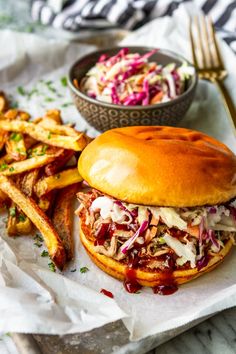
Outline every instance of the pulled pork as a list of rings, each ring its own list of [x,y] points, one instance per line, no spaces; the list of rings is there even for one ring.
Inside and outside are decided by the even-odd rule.
[[[94,189],[87,193],[77,193],[80,204],[77,213],[82,219],[82,224],[86,225],[89,239],[93,240],[96,252],[120,261],[128,265],[156,269],[188,269],[197,267],[199,269],[206,266],[209,259],[222,250],[229,239],[233,240],[236,229],[235,213],[236,209],[236,200],[230,202],[225,205],[190,208],[177,208],[144,206],[125,203],[105,195]]]

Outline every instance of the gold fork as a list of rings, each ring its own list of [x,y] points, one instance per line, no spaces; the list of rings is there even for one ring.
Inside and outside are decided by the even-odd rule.
[[[201,79],[207,80],[211,82],[216,85],[223,99],[224,105],[233,126],[233,130],[236,135],[236,112],[234,104],[230,96],[223,83],[223,80],[226,78],[227,74],[219,49],[216,37],[214,28],[211,20],[207,17],[201,15],[199,16],[195,16],[193,20],[190,18],[190,28],[189,26],[191,45],[193,62]]]

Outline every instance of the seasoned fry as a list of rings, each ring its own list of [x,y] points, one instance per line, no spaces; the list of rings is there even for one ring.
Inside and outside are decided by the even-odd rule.
[[[0,91],[0,112],[4,112],[8,109],[9,103],[8,105],[8,101],[5,94],[3,93],[5,92]]]
[[[37,143],[37,140],[33,139],[31,136],[27,135],[25,136],[24,134],[24,138],[25,146],[27,150],[33,146]]]
[[[56,146],[50,146],[46,144],[38,143],[40,144],[37,144],[27,151],[28,155],[28,157],[33,157],[47,155],[52,155],[56,154],[58,159],[64,152],[64,149],[55,147]]]
[[[71,169],[65,170],[55,175],[47,177],[41,179],[36,183],[35,188],[34,190],[37,196],[40,197],[45,194],[52,190],[57,189],[61,189],[69,185],[80,182],[84,179],[80,176],[80,175],[77,168],[73,168]]]
[[[0,190],[0,209],[3,209],[8,203],[9,199],[7,195]]]
[[[56,207],[53,214],[52,218],[52,222],[64,246],[66,252],[67,260],[69,261],[73,258],[74,254],[74,245],[72,233],[72,209],[73,205],[72,201],[79,189],[79,184],[74,184],[60,190],[57,195],[55,203],[56,203]]]
[[[39,173],[39,169],[35,169],[28,172],[26,172],[21,181],[20,186],[23,193],[27,196],[32,196],[33,192],[34,186],[35,185],[38,178]]]
[[[8,155],[12,157],[13,160],[20,161],[26,159],[27,154],[23,135],[20,133],[11,133],[6,143],[6,151]]]
[[[8,215],[7,228],[7,232],[8,236],[16,236],[17,234],[17,230],[16,226],[17,222],[17,217],[16,219],[17,211],[16,204],[13,202],[11,202],[10,208],[8,210]]]
[[[44,117],[49,118],[53,120],[58,124],[62,124],[62,121],[61,114],[60,110],[54,109],[50,110],[48,110],[45,115]]]
[[[47,212],[51,211],[52,203],[53,205],[55,195],[54,195],[53,191],[50,192],[40,197],[38,202],[38,206],[46,213],[49,213]]]
[[[21,177],[19,184],[22,192],[27,196],[31,197],[33,193],[33,189],[38,177],[39,171],[39,169],[36,169],[25,173],[23,177]],[[32,233],[33,225],[29,218],[20,211],[20,213],[18,213],[18,216],[16,226],[17,234],[20,235],[24,235]]]
[[[4,130],[0,129],[0,151],[2,150],[7,140],[8,133]]]
[[[31,221],[28,217],[23,215],[24,214],[20,214],[21,219],[17,221],[15,227],[16,225],[16,229],[17,235],[27,235],[31,233],[32,233],[33,225]]]
[[[30,119],[30,115],[26,112],[21,110],[15,109],[11,109],[6,112],[5,113],[4,115],[5,119],[13,120],[17,119],[25,121],[28,121]]]
[[[58,234],[49,219],[38,206],[34,200],[30,197],[26,197],[11,179],[2,175],[0,177],[0,189],[10,197],[18,206],[29,218],[41,233],[44,239],[46,245],[48,249],[49,254],[52,260],[59,269],[63,269],[66,261],[66,257],[65,250],[60,239]]]
[[[3,171],[7,166],[9,164],[12,162],[13,162],[13,161],[12,157],[7,154],[3,155],[0,159],[0,171]]]
[[[65,166],[68,161],[73,157],[74,153],[74,151],[72,150],[64,150],[62,154],[58,157],[51,163],[45,166],[45,173],[48,177],[57,173],[61,170],[63,166]]]
[[[69,126],[65,125],[61,125],[57,124],[54,120],[46,117],[45,117],[40,121],[39,125],[55,134],[70,136],[74,137],[78,137],[81,133],[77,131],[73,128]]]
[[[14,120],[10,121],[8,120],[4,121],[0,120],[0,129],[27,134],[35,139],[43,142],[50,145],[71,149],[76,151],[80,151],[86,146],[87,142],[86,138],[82,132],[77,137],[65,136],[51,133],[50,131],[43,128],[37,124],[27,122],[18,120]]]
[[[32,157],[28,159],[21,161],[12,163],[3,167],[2,166],[2,171],[0,173],[0,175],[10,176],[11,175],[15,175],[24,172],[47,165],[49,163],[55,159],[58,155],[56,152],[54,155],[47,155]]]

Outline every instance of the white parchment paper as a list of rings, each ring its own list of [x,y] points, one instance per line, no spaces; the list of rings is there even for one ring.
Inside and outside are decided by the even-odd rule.
[[[23,237],[12,239],[6,236],[4,222],[6,217],[2,215],[0,227],[1,232],[0,249],[0,331],[61,334],[87,331],[121,318],[130,333],[131,340],[139,340],[149,335],[163,332],[185,324],[193,320],[236,305],[236,257],[234,249],[221,266],[212,272],[183,286],[172,296],[155,296],[150,289],[144,289],[138,294],[128,294],[121,283],[105,274],[92,263],[80,244],[78,236],[78,223],[76,217],[74,231],[76,243],[76,257],[74,261],[63,274],[51,272],[48,268],[49,259],[40,257],[44,247],[36,248],[32,237]],[[0,52],[0,78],[1,88],[12,94],[14,99],[20,103],[20,107],[30,111],[33,116],[40,116],[47,108],[60,108],[65,121],[76,122],[78,129],[85,130],[93,137],[98,133],[83,120],[72,105],[68,89],[62,83],[61,79],[67,72],[69,65],[80,56],[93,49],[92,47],[53,40],[49,41],[32,35],[1,31],[0,36],[0,47],[5,49]],[[200,82],[198,86],[195,101],[180,125],[200,130],[221,140],[236,153],[236,143],[230,122],[228,120],[218,93],[210,83]],[[178,52],[190,59],[190,48],[188,43],[186,14],[180,8],[173,19],[164,18],[153,21],[125,39],[124,44],[134,45],[139,44],[167,48]],[[222,52],[229,74],[226,83],[236,102],[236,74],[235,70],[236,62],[235,56],[227,46],[220,42]],[[99,293],[102,288],[111,291],[114,295],[114,300]],[[85,273],[80,272],[81,266],[90,269]],[[25,91],[23,95],[19,86],[23,86]]]

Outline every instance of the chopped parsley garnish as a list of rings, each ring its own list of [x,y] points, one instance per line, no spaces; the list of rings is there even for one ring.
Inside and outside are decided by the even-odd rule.
[[[73,102],[67,102],[65,103],[64,103],[60,106],[64,108],[71,106],[72,104],[73,106]]]
[[[15,217],[16,215],[16,207],[12,207],[10,208],[9,209],[9,213],[11,217]]]
[[[19,148],[16,148],[16,151],[20,153],[18,154],[25,156],[26,154],[26,152]]]
[[[18,141],[22,140],[22,135],[19,133],[13,132],[10,136],[10,140],[12,140],[16,142],[20,142]]]
[[[34,238],[35,242],[34,243],[35,246],[40,247],[42,246],[43,240],[42,236],[40,234],[36,234]]]
[[[20,222],[24,222],[26,220],[26,216],[22,214],[19,214],[18,218]]]
[[[48,139],[51,139],[51,132],[49,132],[48,135]]]
[[[25,90],[22,86],[18,86],[17,89],[18,93],[23,96],[27,95],[26,94],[26,91]]]
[[[33,96],[31,95],[38,94],[39,93],[38,89],[34,88],[28,93],[28,97],[30,98]]]
[[[42,153],[45,153],[46,151],[49,147],[48,145],[43,145],[42,149]]]
[[[4,163],[2,165],[1,163],[0,170],[2,171],[6,170],[8,168],[8,164]]]
[[[67,85],[67,77],[63,76],[65,77],[63,77],[60,79],[62,86],[66,87]]]
[[[80,273],[85,273],[90,270],[85,266],[86,267],[81,267],[80,269]]]
[[[55,266],[53,262],[52,262],[48,263],[48,265],[49,269],[53,272],[57,271],[56,270]]]
[[[41,156],[45,155],[46,151],[47,150],[49,146],[47,145],[43,145],[40,153],[37,153],[37,156]]]
[[[49,253],[45,250],[43,250],[41,254],[41,257],[48,257],[49,255]]]
[[[48,85],[48,88],[51,92],[56,93],[57,93],[57,90],[53,87]]]
[[[56,100],[50,97],[46,97],[45,100],[45,102],[52,102]]]
[[[9,172],[13,172],[15,170],[14,167],[10,167],[9,170]]]

